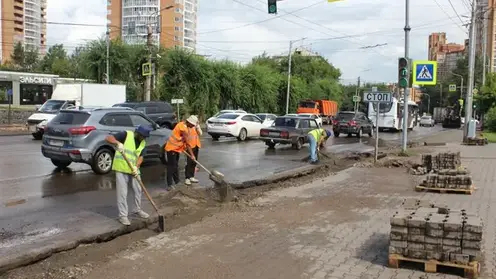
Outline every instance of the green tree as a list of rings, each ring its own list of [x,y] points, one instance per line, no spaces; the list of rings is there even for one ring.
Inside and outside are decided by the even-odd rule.
[[[63,77],[70,77],[71,70],[71,66],[68,58],[67,53],[62,44],[57,44],[49,48],[46,54],[43,58],[40,63],[40,68],[42,72],[46,73],[50,73],[62,76]]]
[[[14,46],[13,51],[11,54],[11,59],[10,63],[12,64],[15,69],[19,70],[23,68],[24,67],[25,55],[24,47],[21,42],[17,42]]]

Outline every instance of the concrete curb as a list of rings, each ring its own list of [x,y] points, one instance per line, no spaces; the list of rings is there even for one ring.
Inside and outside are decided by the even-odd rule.
[[[95,231],[86,236],[76,240],[65,239],[53,240],[46,246],[37,249],[29,250],[25,250],[19,253],[13,253],[6,257],[0,258],[0,275],[10,270],[31,264],[45,259],[57,253],[74,249],[83,244],[89,244],[97,242],[106,242],[128,233],[146,228],[158,222],[158,216],[151,216],[147,221],[133,221],[130,226],[120,226],[116,229],[112,229],[109,231]],[[258,179],[247,181],[240,183],[229,183],[234,189],[244,189],[278,182],[283,180],[300,177],[312,174],[327,167],[324,163],[321,165],[308,165],[279,173],[263,179]],[[166,219],[173,217],[174,211],[167,214],[162,213]],[[161,196],[158,193],[154,198]],[[115,220],[112,222],[119,222]]]
[[[31,133],[27,131],[10,132],[1,132],[0,130],[0,137],[13,136],[24,136],[31,135]]]

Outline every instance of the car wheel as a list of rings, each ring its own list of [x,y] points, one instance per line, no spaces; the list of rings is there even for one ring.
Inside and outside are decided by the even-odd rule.
[[[238,138],[237,136],[238,141],[245,141],[247,137],[247,132],[245,128],[242,128],[240,132]]]
[[[356,133],[357,138],[361,138],[362,136],[363,131],[361,127],[358,131],[357,135]]]
[[[218,141],[220,137],[217,135],[211,135],[211,136],[214,141]]]
[[[340,133],[338,132],[334,132],[334,135],[335,137],[339,137]]]
[[[59,168],[63,169],[68,167],[72,162],[70,161],[64,161],[53,159],[51,159],[52,164],[56,166],[58,168]]]
[[[94,156],[93,158],[93,162],[91,166],[92,169],[95,173],[100,174],[106,174],[110,172],[112,168],[113,158],[114,156],[114,152],[108,148],[103,148],[99,150],[98,150]]]
[[[301,138],[299,139],[298,139],[297,143],[293,144],[293,148],[297,150],[301,150],[303,145],[303,139]]]
[[[268,149],[275,149],[275,147],[276,143],[270,142],[267,143]]]
[[[163,123],[163,124],[159,126],[162,128],[166,128],[172,130],[172,125],[169,123]]]
[[[368,136],[372,138],[374,133],[374,129],[373,126],[370,130],[370,133],[369,131]]]
[[[39,133],[33,133],[32,135],[35,141],[36,140],[41,140],[43,136],[43,134],[38,132]]]
[[[166,145],[162,146],[159,158],[162,164],[167,165],[167,158],[165,150],[165,146]]]

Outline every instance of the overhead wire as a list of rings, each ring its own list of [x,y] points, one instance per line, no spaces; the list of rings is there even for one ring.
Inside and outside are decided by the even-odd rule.
[[[451,7],[455,13],[462,24],[463,26],[463,21],[462,19],[455,8],[451,0],[448,0],[449,3]],[[478,0],[473,0],[476,1]]]
[[[468,31],[464,29],[458,22],[454,20],[455,17],[459,17],[457,15],[452,17],[452,16],[449,15],[445,10],[439,3],[438,0],[434,0],[434,1],[441,11],[450,18],[453,23],[463,31],[466,33]]]

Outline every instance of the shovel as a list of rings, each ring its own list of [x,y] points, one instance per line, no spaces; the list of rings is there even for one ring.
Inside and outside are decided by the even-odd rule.
[[[158,216],[158,228],[159,232],[164,232],[165,230],[165,217],[162,215],[160,215],[158,208],[146,188],[140,177],[140,176],[136,177],[135,178],[141,187],[147,198],[150,202],[155,210]],[[127,163],[132,170],[133,166],[124,153],[121,153],[124,159]]]
[[[213,181],[216,187],[217,189],[218,187],[219,192],[222,202],[229,202],[232,198],[232,193],[230,185],[224,180],[224,175],[220,172],[216,170],[211,171],[201,164],[195,159],[193,159],[191,155],[186,151],[183,151],[184,154],[192,160],[209,174],[209,179]]]

